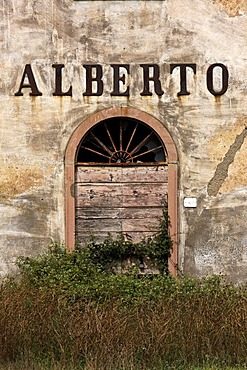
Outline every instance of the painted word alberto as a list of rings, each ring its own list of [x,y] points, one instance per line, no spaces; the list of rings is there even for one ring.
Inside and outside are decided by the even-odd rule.
[[[208,91],[215,96],[223,95],[227,91],[229,75],[227,67],[224,64],[216,63],[209,66],[206,75],[206,82]],[[160,76],[160,67],[156,64],[141,64],[139,65],[142,69],[142,77],[143,88],[139,95],[144,96],[152,96],[153,92],[159,96],[163,96],[164,92],[162,88]],[[82,96],[100,96],[104,93],[103,70],[101,64],[86,64],[82,66],[85,70],[85,90]],[[127,81],[130,74],[130,64],[111,64],[113,76],[113,83],[111,96],[130,96],[130,87]],[[42,92],[39,90],[30,64],[26,64],[25,67],[20,84],[19,89],[15,94],[15,96],[23,96],[22,89],[30,89],[29,96],[41,96]],[[196,74],[196,64],[179,64],[170,64],[170,73],[172,74],[175,68],[179,68],[180,82],[180,89],[177,94],[178,96],[189,95],[190,93],[187,87],[187,74],[188,70],[194,74]],[[63,75],[62,71],[65,66],[64,64],[53,64],[52,66],[55,71],[55,86],[53,96],[72,96],[72,87],[71,85],[67,91],[63,91],[62,82]],[[221,81],[220,88],[216,88],[214,85],[214,73],[217,68],[221,73]]]

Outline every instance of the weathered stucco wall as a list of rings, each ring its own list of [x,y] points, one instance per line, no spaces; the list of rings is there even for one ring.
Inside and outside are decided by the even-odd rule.
[[[82,120],[97,111],[112,107],[129,106],[149,113],[162,122],[169,131],[177,147],[179,158],[179,268],[185,273],[199,276],[215,273],[223,273],[235,281],[247,281],[247,233],[246,229],[247,211],[246,163],[247,145],[247,103],[246,67],[247,63],[247,9],[245,1],[203,0],[131,1],[16,0],[8,0],[0,4],[1,27],[0,40],[1,54],[0,77],[1,124],[0,129],[0,157],[1,161],[0,182],[0,203],[1,215],[0,238],[0,276],[10,271],[17,256],[39,253],[52,240],[64,241],[65,226],[64,215],[64,156],[66,146],[72,133]],[[223,63],[229,71],[229,85],[226,93],[216,97],[207,90],[206,76],[209,66],[215,63]],[[104,91],[101,96],[82,96],[85,89],[85,69],[82,64],[102,64]],[[163,93],[160,97],[154,93],[151,82],[152,96],[140,96],[143,89],[141,64],[159,64]],[[130,64],[130,96],[112,96],[112,69],[109,64]],[[15,96],[19,88],[26,63],[30,64],[41,96],[29,96],[30,88],[22,88],[23,96]],[[187,85],[190,95],[176,96],[180,89],[180,77],[178,67],[170,74],[170,63],[195,63],[197,68],[196,74],[189,68],[187,72]],[[62,89],[65,93],[72,86],[72,96],[53,96],[55,85],[55,63],[64,64]],[[184,208],[183,197],[197,197],[197,208]],[[220,76],[216,75],[215,86],[221,88]]]

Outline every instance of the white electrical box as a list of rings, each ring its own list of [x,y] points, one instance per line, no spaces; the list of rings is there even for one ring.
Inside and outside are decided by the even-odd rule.
[[[187,208],[196,208],[197,206],[197,198],[193,197],[188,197],[184,198],[184,207]]]

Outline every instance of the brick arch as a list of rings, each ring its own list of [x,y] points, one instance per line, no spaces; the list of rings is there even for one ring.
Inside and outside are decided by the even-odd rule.
[[[126,117],[136,119],[143,122],[153,129],[164,143],[167,152],[168,166],[168,210],[171,222],[170,234],[173,240],[173,249],[171,258],[169,262],[169,269],[172,274],[176,275],[177,258],[178,228],[177,206],[178,158],[176,147],[172,138],[168,131],[161,122],[149,114],[134,108],[124,107],[117,108],[112,108],[97,112],[83,120],[72,134],[68,143],[65,154],[65,229],[66,231],[65,240],[68,250],[73,250],[75,246],[75,203],[74,192],[75,170],[75,160],[78,146],[86,133],[96,124],[109,118],[118,117]]]

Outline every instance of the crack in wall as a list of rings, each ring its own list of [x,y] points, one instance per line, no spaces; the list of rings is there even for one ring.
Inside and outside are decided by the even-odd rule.
[[[233,163],[236,154],[240,149],[243,144],[245,139],[247,135],[247,128],[244,128],[244,129],[236,138],[233,144],[232,144],[227,152],[224,157],[223,161],[218,164],[214,175],[210,181],[209,181],[207,189],[209,197],[210,196],[216,196],[218,193],[220,188],[227,177],[228,175],[228,170],[231,163]]]

